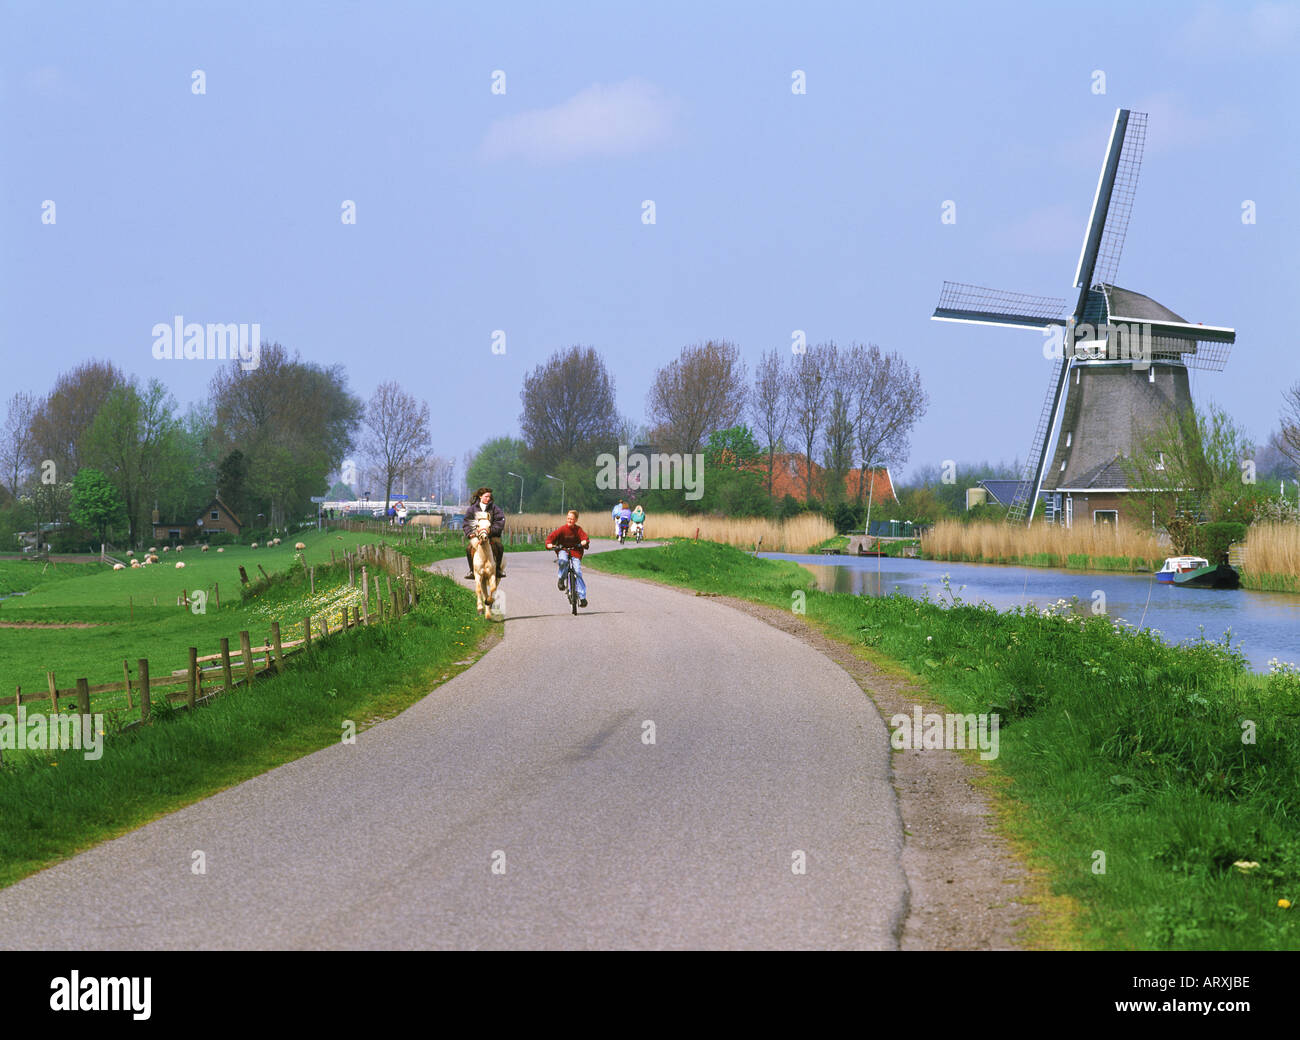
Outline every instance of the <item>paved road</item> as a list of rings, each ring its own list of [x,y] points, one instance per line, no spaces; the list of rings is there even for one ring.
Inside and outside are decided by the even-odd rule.
[[[711,600],[588,571],[590,608],[574,618],[555,586],[551,554],[509,557],[504,640],[472,667],[402,714],[359,735],[356,745],[330,747],[195,804],[0,892],[0,949],[473,948],[894,948],[907,897],[900,859],[902,831],[890,778],[887,732],[874,708],[844,671],[800,641]],[[205,852],[207,874],[191,873],[193,851]],[[644,743],[646,721],[654,722],[654,744]]]

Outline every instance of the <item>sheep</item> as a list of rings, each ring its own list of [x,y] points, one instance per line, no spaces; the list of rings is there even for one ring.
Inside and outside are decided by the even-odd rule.
[[[176,552],[179,553],[183,551],[183,545],[178,545],[176,548]]]
[[[153,554],[148,557],[147,563],[155,564],[159,563],[159,557],[155,554]]]
[[[115,571],[120,571],[125,569],[124,565],[120,563],[115,563],[112,569]]]
[[[186,565],[182,562],[178,561],[175,565],[175,569],[183,569]]]
[[[142,565],[139,560],[132,559],[129,566],[133,569],[139,569]]]
[[[219,553],[223,553],[224,551],[224,547],[218,547],[216,551]]]
[[[200,552],[204,553],[209,552],[209,546],[205,544],[205,545],[201,546]]]
[[[135,555],[134,554],[133,550],[127,550],[127,554],[126,552],[127,557],[132,557]]]
[[[252,542],[250,548],[254,550],[255,550],[259,547],[257,542]]]
[[[148,551],[149,554],[153,554],[157,551],[156,547],[151,546]]]
[[[305,543],[301,542],[297,542],[294,548],[298,551],[305,551],[306,547]]]
[[[166,553],[170,551],[170,547],[168,546],[164,546],[162,550],[163,553]]]

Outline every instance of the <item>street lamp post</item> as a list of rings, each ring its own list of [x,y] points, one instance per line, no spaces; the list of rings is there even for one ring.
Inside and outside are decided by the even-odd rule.
[[[565,499],[565,480],[546,473],[547,479],[558,480],[560,481],[562,487],[561,492],[562,496],[561,507],[561,515],[565,515],[564,505]]]
[[[508,475],[516,477],[521,480],[520,499],[518,512],[522,514],[522,504],[524,489],[524,478],[520,475],[507,470]]]

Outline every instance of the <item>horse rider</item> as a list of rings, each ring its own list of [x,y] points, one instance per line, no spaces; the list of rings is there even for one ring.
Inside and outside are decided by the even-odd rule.
[[[505,515],[501,507],[494,503],[492,489],[488,487],[480,487],[475,493],[464,516],[462,527],[467,539],[466,555],[469,572],[465,577],[473,581],[473,550],[468,544],[468,539],[477,526],[477,513],[487,511],[490,521],[489,540],[494,556],[498,581],[504,578],[504,552],[502,542],[502,534],[505,523]]]

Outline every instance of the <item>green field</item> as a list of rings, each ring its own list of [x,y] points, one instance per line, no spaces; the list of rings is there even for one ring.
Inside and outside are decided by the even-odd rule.
[[[1083,909],[1065,927],[1086,947],[1129,949],[1300,949],[1300,916],[1285,904],[1300,902],[1300,827],[1295,800],[1300,787],[1300,673],[1282,668],[1267,676],[1251,674],[1240,656],[1225,645],[1203,642],[1173,647],[1080,610],[1043,615],[1031,610],[1002,613],[943,594],[939,602],[820,593],[806,570],[788,562],[757,559],[725,546],[680,541],[662,548],[592,557],[590,567],[804,611],[809,622],[896,671],[900,664],[925,697],[960,713],[1000,714],[1000,755],[987,769],[1006,834],[1049,879],[1054,893]],[[1060,944],[1057,936],[1035,939],[1041,946]]]
[[[81,751],[7,751],[0,776],[0,886],[215,792],[339,740],[345,719],[362,729],[400,711],[470,664],[489,625],[475,615],[473,592],[451,580],[415,570],[421,603],[400,619],[335,634],[306,653],[290,657],[283,675],[266,675],[191,712],[172,709],[158,696],[150,725],[124,731],[125,712],[111,710],[121,695],[92,696],[92,711],[106,713],[103,757],[88,761]],[[41,676],[31,689],[44,689],[44,669],[58,666],[60,688],[83,674],[93,682],[119,680],[122,657],[148,655],[155,676],[161,662],[184,664],[186,647],[265,628],[271,617],[290,622],[331,599],[357,593],[346,588],[346,568],[318,570],[314,598],[302,567],[293,567],[293,550],[282,546],[279,550],[228,549],[221,555],[184,552],[187,568],[133,572],[102,570],[45,578],[32,595],[2,605],[0,620],[95,620],[103,625],[92,629],[0,629],[0,671],[8,687],[14,674]],[[197,616],[174,605],[182,573],[191,588],[221,583],[224,607]],[[306,535],[308,563],[328,564],[330,551],[378,540],[378,536]],[[277,579],[242,603],[236,595],[239,563],[258,562]],[[422,561],[461,555],[463,543],[455,537],[410,543],[408,552]],[[159,596],[160,607],[137,608],[133,621],[121,593],[129,588],[128,595]],[[49,701],[37,701],[28,711],[48,712]]]
[[[178,556],[185,568],[176,570],[177,553],[160,554],[160,564],[117,572],[103,565],[59,564],[45,571],[45,580],[24,596],[0,603],[0,623],[76,624],[93,626],[72,628],[0,627],[0,696],[11,696],[18,685],[27,693],[47,690],[46,672],[54,671],[59,689],[71,687],[79,677],[93,685],[123,680],[122,661],[129,661],[133,676],[138,658],[148,658],[153,675],[185,667],[189,646],[198,647],[200,655],[217,652],[220,638],[226,637],[238,648],[238,632],[248,630],[254,643],[265,643],[273,619],[281,622],[283,640],[299,637],[303,615],[326,612],[332,626],[344,599],[339,576],[317,582],[317,596],[270,610],[265,602],[242,603],[239,568],[242,564],[253,582],[261,578],[258,566],[272,574],[288,569],[298,557],[292,546],[298,539],[308,546],[303,555],[308,566],[328,566],[332,549],[338,558],[363,542],[379,542],[378,536],[309,532],[272,549],[227,546],[224,552],[187,550]],[[183,590],[203,592],[207,597],[202,614],[176,603]],[[125,695],[105,694],[91,702],[95,711],[125,707]],[[24,562],[8,564],[5,569],[22,568],[15,580],[30,582],[43,565]],[[12,714],[12,706],[0,710]]]

